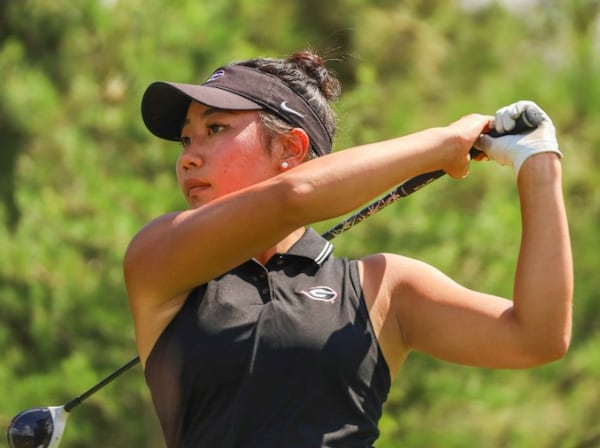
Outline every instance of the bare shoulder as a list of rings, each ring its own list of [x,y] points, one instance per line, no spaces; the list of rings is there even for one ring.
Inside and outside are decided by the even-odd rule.
[[[415,259],[395,254],[385,253],[378,253],[361,258],[361,276],[364,288],[369,291],[375,292],[377,297],[386,297],[389,301],[390,306],[396,304],[401,298],[408,297],[408,292],[412,290],[417,289],[425,282],[438,275],[443,276],[438,270],[423,262]]]
[[[403,316],[411,316],[418,301],[425,302],[439,302],[457,300],[467,300],[472,299],[471,295],[479,295],[479,293],[470,290],[461,285],[433,266],[423,261],[395,254],[379,253],[362,258],[363,286],[370,290],[375,291],[378,297],[387,296],[394,311],[399,312],[398,308],[403,308]]]
[[[178,218],[183,212],[174,212],[162,215],[152,220],[145,225],[134,235],[127,248],[124,261],[126,266],[136,266],[140,260],[144,259],[147,253],[151,251],[154,247],[152,243],[164,233]]]
[[[126,250],[123,263],[124,277],[128,292],[129,301],[133,304],[140,301],[146,303],[150,303],[161,298],[160,291],[154,291],[154,287],[153,276],[148,274],[164,263],[164,253],[161,257],[161,245],[164,240],[164,235],[173,220],[177,218],[177,213],[171,213],[155,219],[147,224],[133,237]]]
[[[401,297],[397,290],[410,286],[406,283],[411,277],[409,271],[414,269],[413,260],[402,256],[383,253],[366,256],[360,260],[359,267],[363,291],[372,324],[385,359],[389,367],[392,378],[396,375],[408,354],[409,349],[398,314],[399,303],[396,297]]]
[[[141,228],[135,235],[130,242],[126,250],[124,262],[126,270],[124,274],[135,274],[135,266],[139,265],[139,262],[145,259],[148,253],[153,250],[153,244],[173,221],[176,220],[180,212],[174,212],[157,217]]]

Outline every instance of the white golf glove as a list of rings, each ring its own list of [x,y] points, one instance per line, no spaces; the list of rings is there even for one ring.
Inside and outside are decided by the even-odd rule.
[[[562,154],[559,149],[554,125],[548,115],[535,103],[531,101],[519,101],[496,111],[493,128],[500,134],[511,131],[515,126],[517,118],[527,110],[534,114],[538,114],[541,118],[541,122],[537,128],[518,134],[510,135],[510,134],[494,137],[483,134],[475,144],[475,148],[485,153],[489,159],[495,160],[501,165],[511,165],[517,177],[521,167],[525,160],[535,154],[546,152],[553,152],[562,158]]]

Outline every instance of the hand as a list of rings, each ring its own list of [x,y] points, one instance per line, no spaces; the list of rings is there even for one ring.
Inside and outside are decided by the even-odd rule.
[[[517,119],[524,111],[531,108],[542,117],[542,122],[537,128],[524,133],[513,135],[505,135],[494,138],[484,134],[477,140],[474,146],[485,153],[488,157],[502,165],[511,165],[517,176],[522,165],[532,155],[545,152],[552,152],[562,157],[557,141],[555,128],[550,118],[538,105],[531,101],[519,101],[496,111],[495,115],[494,128],[500,133],[511,131],[514,127]]]
[[[466,177],[469,172],[471,159],[470,151],[473,146],[482,133],[488,132],[493,121],[493,117],[485,115],[475,114],[470,114],[463,117],[449,125],[449,129],[454,133],[456,145],[448,146],[447,157],[444,162],[443,169],[447,174],[454,178],[459,179]],[[475,156],[474,160],[481,160],[481,157]]]

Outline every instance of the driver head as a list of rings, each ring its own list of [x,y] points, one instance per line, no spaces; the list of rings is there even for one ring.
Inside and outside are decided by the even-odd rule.
[[[10,448],[57,448],[63,433],[67,415],[62,405],[58,407],[34,408],[25,410],[16,415],[12,420],[7,431],[7,437]]]

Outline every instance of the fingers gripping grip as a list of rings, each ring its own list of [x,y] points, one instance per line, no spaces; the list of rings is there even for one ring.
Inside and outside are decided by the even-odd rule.
[[[526,132],[536,128],[541,124],[544,119],[543,114],[539,108],[525,108],[514,121],[514,127],[509,130],[505,130],[502,132],[498,131],[495,127],[490,130],[487,135],[494,138],[500,137],[504,135],[514,135]],[[471,157],[473,158],[482,153],[482,151],[473,147],[470,152]]]
[[[475,144],[476,149],[484,152],[488,158],[494,160],[501,165],[510,165],[517,176],[523,163],[530,157],[536,154],[547,152],[552,152],[562,157],[556,137],[556,130],[550,118],[538,105],[531,101],[519,101],[498,110],[495,115],[494,132],[480,137]]]
[[[511,129],[504,129],[503,132],[496,130],[496,128],[492,129],[487,135],[496,138],[505,135],[514,135],[526,132],[536,128],[541,124],[544,119],[544,116],[541,110],[542,109],[530,107],[531,108],[525,108],[514,120],[514,127]]]

